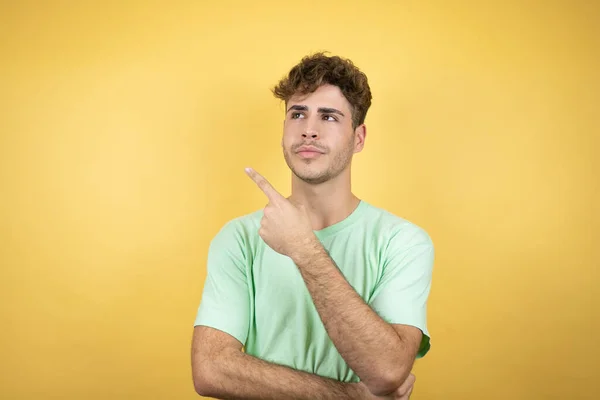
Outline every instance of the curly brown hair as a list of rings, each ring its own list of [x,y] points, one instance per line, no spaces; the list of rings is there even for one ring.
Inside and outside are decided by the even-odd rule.
[[[363,124],[368,110],[371,104],[372,96],[366,75],[357,68],[351,60],[335,56],[327,56],[324,51],[303,57],[301,61],[291,69],[287,76],[280,80],[278,84],[271,89],[276,98],[284,100],[286,104],[291,97],[297,94],[302,95],[312,93],[324,84],[337,86],[351,105],[353,128]]]

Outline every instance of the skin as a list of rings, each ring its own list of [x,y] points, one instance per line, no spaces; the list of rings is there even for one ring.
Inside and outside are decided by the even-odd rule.
[[[226,333],[200,326],[195,328],[192,347],[192,365],[195,388],[200,394],[219,398],[238,399],[408,399],[413,389],[415,378],[411,371],[421,339],[422,331],[410,326],[389,324],[382,320],[360,297],[348,283],[313,232],[341,221],[353,212],[360,201],[351,191],[351,163],[353,155],[365,147],[366,125],[352,126],[351,107],[337,86],[325,85],[308,95],[294,96],[288,101],[281,145],[286,162],[292,173],[292,194],[284,198],[262,175],[250,168],[245,169],[247,174],[264,194],[267,200],[259,232],[262,239],[275,251],[291,258],[299,269],[329,335],[344,359],[361,380],[358,384],[340,382],[265,362],[242,352],[242,344]],[[317,146],[318,154],[298,153],[298,149],[303,145]]]

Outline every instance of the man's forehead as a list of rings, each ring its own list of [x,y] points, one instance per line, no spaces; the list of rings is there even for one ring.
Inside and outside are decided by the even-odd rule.
[[[310,109],[315,108],[334,108],[349,110],[349,104],[339,88],[329,85],[320,87],[315,91],[307,94],[301,93],[297,93],[288,100],[288,106],[299,105],[306,106]]]

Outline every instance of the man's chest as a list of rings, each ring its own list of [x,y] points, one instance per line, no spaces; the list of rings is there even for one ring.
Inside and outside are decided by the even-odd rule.
[[[291,259],[276,252],[265,245],[257,251],[250,267],[249,282],[253,290],[253,298],[256,310],[263,308],[274,310],[281,308],[296,308],[311,305],[311,297],[301,272]],[[383,266],[379,250],[368,246],[359,246],[346,243],[336,243],[325,246],[333,263],[353,288],[367,302],[381,275]]]

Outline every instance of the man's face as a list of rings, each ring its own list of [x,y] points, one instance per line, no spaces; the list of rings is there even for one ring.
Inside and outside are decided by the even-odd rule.
[[[306,182],[316,184],[325,182],[336,177],[349,167],[353,154],[362,150],[365,133],[364,126],[353,129],[350,105],[337,86],[325,85],[307,96],[294,96],[288,101],[283,133],[282,144],[285,159],[288,166],[297,177]]]

